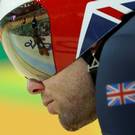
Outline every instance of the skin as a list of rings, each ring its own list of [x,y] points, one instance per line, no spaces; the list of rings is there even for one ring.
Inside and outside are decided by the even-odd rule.
[[[42,81],[38,81],[34,79],[28,80],[28,91],[32,94],[40,94],[42,99],[43,104],[47,107],[49,112],[52,114],[57,114],[62,125],[65,129],[72,131],[74,131],[93,121],[97,118],[96,114],[95,95],[95,88],[91,77],[89,71],[88,73],[88,68],[86,62],[81,58],[77,60],[72,64],[54,76],[46,80]],[[0,41],[1,39],[1,32],[0,34]]]
[[[87,63],[81,58],[77,60],[72,64],[54,76],[46,80],[42,81],[38,81],[34,79],[28,80],[28,86],[27,84],[28,91],[32,94],[40,94],[43,104],[47,107],[49,112],[52,114],[57,114],[61,123],[64,128],[68,130],[73,131],[77,130],[87,124],[93,121],[97,118],[96,114],[95,95],[95,88],[90,74],[88,71]],[[1,32],[0,34],[0,40],[1,38]]]
[[[61,123],[65,129],[72,131],[76,130],[89,123],[96,119],[95,97],[95,89],[90,74],[87,69],[87,65],[84,60],[81,58],[77,60],[72,64],[54,76],[48,79],[43,81],[39,81],[32,79],[28,81],[28,89],[30,93],[35,94],[41,94],[41,96],[43,103],[48,109],[48,111],[52,114],[57,114]]]

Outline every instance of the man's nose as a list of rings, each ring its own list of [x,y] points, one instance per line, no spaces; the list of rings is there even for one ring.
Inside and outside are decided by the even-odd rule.
[[[44,89],[45,88],[42,82],[40,81],[38,81],[34,79],[30,79],[29,81],[28,79],[27,87],[28,91],[32,94],[37,94],[41,93]]]

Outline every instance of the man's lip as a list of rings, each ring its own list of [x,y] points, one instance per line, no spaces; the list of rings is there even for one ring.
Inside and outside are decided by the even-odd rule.
[[[43,103],[46,107],[47,106],[54,101],[52,100],[44,100]]]
[[[48,111],[52,114],[57,114],[57,113],[54,109],[52,105],[54,101],[55,100],[47,100],[49,101],[44,101],[43,104],[47,107]]]
[[[52,101],[50,104],[49,103],[47,107],[48,111],[52,114],[56,114],[54,115],[58,114],[54,108],[53,103]]]

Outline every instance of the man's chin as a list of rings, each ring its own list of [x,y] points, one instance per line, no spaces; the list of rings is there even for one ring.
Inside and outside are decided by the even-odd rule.
[[[78,127],[78,126],[74,124],[75,125],[64,122],[60,119],[59,119],[61,124],[63,127],[65,129],[69,131],[75,131],[79,129],[81,127]]]
[[[66,117],[60,116],[59,114],[59,120],[61,124],[66,130],[70,131],[74,131],[78,130],[89,123],[90,121],[89,120],[85,120],[81,121],[77,120],[75,116],[74,119],[72,116]]]

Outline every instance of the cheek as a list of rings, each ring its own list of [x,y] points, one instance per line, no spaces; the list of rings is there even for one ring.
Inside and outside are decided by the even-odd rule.
[[[46,93],[49,93],[47,94],[52,96],[51,97],[55,100],[57,100],[61,102],[65,100],[66,100],[66,98],[70,96],[70,88],[64,83],[59,82],[55,83],[53,80],[51,84],[49,82],[47,85],[47,82],[45,86],[46,90],[45,89]]]
[[[59,109],[60,108],[68,108],[72,105],[74,101],[77,101],[75,100],[74,99],[74,98],[71,94],[69,90],[68,88],[68,90],[66,89],[67,87],[66,88],[60,87],[52,87],[54,88],[50,88],[50,92],[51,96],[56,103]]]
[[[81,111],[82,107],[83,109],[86,108],[86,105],[87,107],[90,102],[89,100],[89,96],[88,94],[86,95],[81,94],[83,95],[79,95],[78,91],[75,95],[75,92],[74,94],[68,93],[60,97],[58,93],[58,95],[56,101],[59,106],[62,110],[63,107],[63,110],[76,110]]]
[[[75,106],[79,104],[83,104],[84,100],[88,100],[89,98],[88,99],[89,95],[89,91],[84,90],[80,89],[81,87],[82,86],[78,87],[75,86],[74,88],[74,85],[72,85],[68,86],[70,85],[65,86],[67,85],[63,86],[58,84],[59,85],[54,85],[56,86],[52,85],[55,87],[49,87],[48,90],[50,92],[48,92],[51,96],[57,103],[58,104],[62,106]]]

